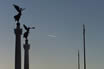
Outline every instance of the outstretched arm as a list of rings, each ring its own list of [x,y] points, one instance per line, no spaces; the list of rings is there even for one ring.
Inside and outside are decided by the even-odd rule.
[[[26,30],[28,29],[26,25],[24,23],[23,25]]]

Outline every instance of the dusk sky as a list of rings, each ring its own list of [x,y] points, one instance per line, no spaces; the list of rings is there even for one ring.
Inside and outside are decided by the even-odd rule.
[[[14,69],[15,51],[15,38],[14,29],[16,25],[15,21],[13,17],[17,14],[17,12],[12,5],[12,4],[16,4],[22,7],[27,9],[24,11],[22,16],[20,20],[21,26],[21,28],[23,28],[23,34],[25,31],[22,25],[25,24],[28,26],[33,26],[37,28],[35,30],[31,30],[29,36],[29,40],[30,46],[31,44],[29,55],[30,53],[30,69],[77,69],[77,54],[78,48],[80,51],[80,55],[81,69],[83,69],[83,50],[82,25],[85,24],[86,28],[86,51],[87,69],[103,69],[104,67],[104,0],[0,0],[0,69]],[[21,46],[22,50],[22,69],[25,67],[23,67],[24,61],[24,51],[23,46],[24,42],[24,38],[22,36],[22,42]]]

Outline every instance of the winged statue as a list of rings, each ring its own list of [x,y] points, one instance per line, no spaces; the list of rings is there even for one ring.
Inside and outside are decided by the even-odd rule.
[[[22,11],[26,9],[25,8],[21,8],[17,5],[13,4],[14,8],[17,10],[18,14],[14,16],[15,21],[19,22],[20,18],[22,14]]]
[[[23,36],[23,37],[27,40],[30,30],[31,29],[35,29],[35,27],[27,27],[24,23],[23,26],[24,27],[26,31]]]

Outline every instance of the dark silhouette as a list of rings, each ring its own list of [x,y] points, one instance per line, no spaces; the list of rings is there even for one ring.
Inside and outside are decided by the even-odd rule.
[[[22,14],[22,12],[24,9],[18,7],[20,6],[18,6],[14,4],[13,3],[14,8],[18,11],[18,14],[14,16],[15,21],[17,21],[17,24],[15,25],[17,25],[15,29],[14,28],[15,38],[15,69],[21,69],[21,41],[22,29],[21,30],[19,20]]]
[[[22,29],[20,27],[20,23],[15,24],[17,25],[15,29],[14,28],[15,38],[15,69],[21,69],[21,41]]]
[[[15,21],[17,21],[19,23],[20,18],[22,14],[22,11],[26,8],[21,8],[18,6],[14,4],[13,5],[16,10],[17,10],[18,14],[14,16]]]
[[[28,40],[25,40],[24,49],[24,69],[29,69],[29,54],[30,44],[28,44]]]
[[[25,24],[23,25],[26,31],[23,36],[25,38],[24,51],[24,69],[29,69],[29,54],[30,44],[28,44],[28,37],[30,30],[31,29],[35,29],[35,27],[27,27]]]
[[[25,32],[23,37],[27,40],[29,33],[30,29],[35,29],[35,27],[27,27],[25,24],[23,25],[26,31],[27,32]]]
[[[83,43],[84,55],[84,69],[86,69],[86,52],[85,41],[85,25],[83,23]]]
[[[79,49],[78,52],[78,69],[80,69],[80,58]]]

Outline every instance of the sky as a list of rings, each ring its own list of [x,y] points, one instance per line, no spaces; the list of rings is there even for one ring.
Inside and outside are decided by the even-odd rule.
[[[15,51],[15,38],[14,29],[16,26],[15,20],[14,20],[13,16],[17,14],[17,12],[12,5],[15,4],[27,9],[23,11],[23,14],[20,20],[21,26],[22,30],[23,28],[23,34],[25,31],[22,24],[26,24],[28,26],[32,26],[37,28],[34,30],[30,30],[29,38],[29,42],[31,46],[29,51],[30,69],[77,69],[77,56],[78,48],[80,51],[80,57],[81,69],[83,69],[83,47],[82,28],[83,30],[82,25],[85,24],[86,30],[86,57],[87,69],[103,69],[104,67],[104,53],[103,55],[104,49],[104,23],[104,1],[102,0],[0,0],[0,48],[0,69],[14,69],[14,63],[15,57],[14,59]],[[23,46],[24,42],[24,38],[22,36],[22,42],[21,46],[22,50],[22,69],[23,69],[24,51]]]

